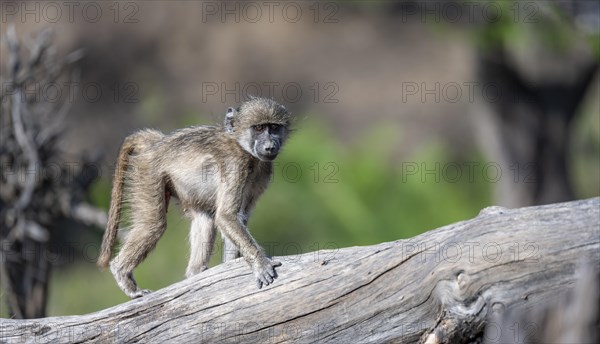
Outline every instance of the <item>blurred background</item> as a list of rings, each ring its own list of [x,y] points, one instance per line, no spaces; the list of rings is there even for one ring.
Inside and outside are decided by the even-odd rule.
[[[42,81],[26,91],[31,101],[59,98],[70,106],[59,142],[62,153],[59,166],[92,161],[94,168],[84,200],[101,209],[108,209],[114,163],[121,140],[137,129],[148,126],[168,132],[184,126],[222,123],[227,106],[235,106],[251,95],[270,97],[286,105],[297,117],[296,130],[277,162],[273,183],[259,203],[248,225],[256,239],[272,255],[286,255],[408,238],[443,225],[474,217],[485,206],[519,207],[600,196],[600,86],[598,81],[600,10],[598,1],[405,1],[243,2],[162,1],[82,2],[2,1],[0,11],[2,36],[11,24],[25,46],[45,29],[51,29],[53,55],[64,56],[80,49],[82,53],[65,74],[77,76],[46,88]],[[103,228],[55,224],[47,225],[50,236],[33,255],[50,262],[41,279],[47,287],[47,308],[36,315],[82,315],[127,301],[108,271],[100,272],[94,264]],[[168,231],[148,259],[136,271],[136,279],[142,287],[156,290],[183,279],[188,256],[187,235],[189,224],[175,202],[169,208]],[[3,94],[11,94],[8,45],[5,38],[0,49]],[[6,253],[11,228],[3,223],[3,264],[7,264]],[[15,316],[3,301],[0,317]],[[0,292],[4,300],[9,294],[4,280]],[[6,105],[2,107],[4,125],[9,124]],[[13,168],[2,164],[3,180]],[[215,251],[214,264],[220,262],[220,245]],[[10,200],[2,199],[1,207],[10,208]]]

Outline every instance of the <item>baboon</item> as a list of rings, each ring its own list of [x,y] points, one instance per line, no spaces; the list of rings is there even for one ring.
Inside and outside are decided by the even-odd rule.
[[[166,214],[170,197],[177,197],[185,214],[191,218],[190,241],[191,253],[186,272],[187,278],[207,269],[218,228],[224,241],[223,261],[229,261],[242,255],[253,270],[258,288],[271,284],[277,276],[275,268],[282,264],[267,257],[247,229],[249,215],[259,197],[267,188],[273,172],[273,161],[277,156],[288,135],[292,117],[285,107],[270,99],[254,97],[244,103],[237,109],[229,108],[222,126],[199,126],[177,130],[167,135],[155,130],[141,130],[125,138],[120,150],[116,165],[107,226],[97,264],[102,268],[109,266],[119,286],[128,297],[135,298],[148,294],[149,290],[139,289],[133,276],[133,271],[145,258],[154,247],[166,229]],[[111,255],[121,217],[121,209],[126,201],[129,207],[131,228],[115,258],[110,262]]]

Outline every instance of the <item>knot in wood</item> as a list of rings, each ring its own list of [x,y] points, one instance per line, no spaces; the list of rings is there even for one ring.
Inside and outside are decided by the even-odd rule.
[[[457,276],[457,280],[458,286],[460,291],[463,292],[467,289],[467,287],[469,280],[468,275],[462,271],[460,272],[459,272]]]

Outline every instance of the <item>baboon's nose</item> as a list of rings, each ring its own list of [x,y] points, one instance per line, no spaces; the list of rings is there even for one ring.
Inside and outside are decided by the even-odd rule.
[[[265,152],[269,153],[273,153],[277,151],[277,145],[271,142],[271,143],[265,145],[264,148]]]

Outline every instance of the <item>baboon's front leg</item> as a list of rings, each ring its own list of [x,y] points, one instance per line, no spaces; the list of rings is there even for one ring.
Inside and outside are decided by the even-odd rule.
[[[216,231],[213,218],[204,213],[197,213],[193,216],[190,232],[190,245],[191,253],[190,258],[186,272],[186,277],[190,277],[207,269],[214,245]]]

